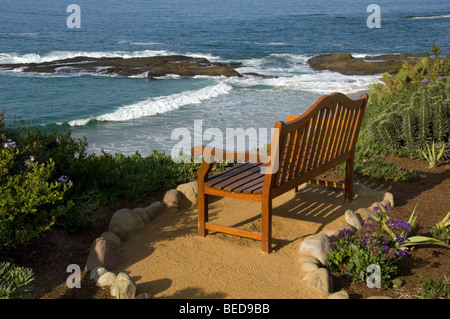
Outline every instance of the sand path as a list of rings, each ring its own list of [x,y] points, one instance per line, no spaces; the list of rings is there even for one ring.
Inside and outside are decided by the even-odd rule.
[[[380,199],[370,195],[357,194],[352,203],[344,203],[342,192],[320,186],[307,185],[297,193],[287,193],[273,200],[273,253],[268,255],[261,253],[259,241],[211,231],[205,238],[197,236],[197,208],[184,211],[165,210],[121,246],[118,271],[126,271],[137,284],[137,294],[148,293],[157,298],[170,298],[271,299],[292,299],[327,298],[327,296],[306,284],[297,260],[301,241],[307,236],[329,229],[341,228],[345,220],[343,216],[347,209],[357,210],[362,207],[368,207]],[[260,203],[224,198],[213,198],[210,205],[210,220],[220,224],[234,226],[249,230],[259,230]]]

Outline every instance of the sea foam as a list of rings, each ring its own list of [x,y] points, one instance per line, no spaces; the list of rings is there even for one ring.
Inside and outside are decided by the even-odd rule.
[[[113,112],[100,115],[88,118],[75,120],[68,122],[69,125],[74,126],[80,126],[88,124],[91,121],[126,121],[155,115],[172,111],[184,106],[203,103],[203,101],[218,97],[230,93],[233,87],[223,82],[221,82],[215,85],[202,88],[197,90],[187,91],[166,96],[151,98],[135,103],[123,106]]]

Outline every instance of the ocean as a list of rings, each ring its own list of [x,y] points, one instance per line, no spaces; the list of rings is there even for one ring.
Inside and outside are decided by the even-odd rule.
[[[424,1],[367,1],[233,0],[125,0],[91,1],[84,0],[10,1],[2,0],[0,8],[0,64],[50,61],[78,56],[101,57],[141,57],[165,55],[183,55],[206,58],[211,61],[240,62],[244,65],[236,70],[241,73],[254,72],[268,77],[245,76],[236,78],[198,76],[187,78],[170,75],[156,79],[139,76],[128,77],[113,75],[57,72],[53,75],[0,70],[0,110],[4,110],[6,123],[13,127],[21,127],[25,121],[30,126],[38,126],[44,130],[71,130],[74,137],[87,137],[89,153],[119,153],[130,155],[137,151],[144,156],[155,150],[170,153],[182,137],[176,134],[180,128],[193,134],[195,124],[201,123],[202,129],[215,128],[225,133],[227,128],[272,128],[275,122],[293,114],[301,114],[320,96],[334,92],[351,93],[367,89],[370,84],[379,81],[380,75],[350,76],[328,71],[314,71],[305,64],[309,58],[321,54],[348,52],[357,57],[397,53],[423,53],[431,48],[431,43],[441,44],[444,52],[450,50],[450,4],[448,0]],[[379,11],[369,10],[371,4],[377,4]],[[379,22],[378,28],[369,22]],[[70,10],[73,3],[78,9]]]

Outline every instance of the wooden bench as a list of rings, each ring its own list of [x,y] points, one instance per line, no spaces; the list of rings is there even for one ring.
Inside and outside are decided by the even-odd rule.
[[[198,173],[198,235],[203,236],[208,235],[208,230],[222,232],[244,237],[260,240],[262,253],[270,253],[272,249],[272,199],[305,183],[316,183],[345,189],[344,200],[352,201],[353,176],[355,148],[368,97],[364,94],[357,100],[352,100],[340,92],[320,97],[302,116],[288,116],[286,123],[282,121],[276,122],[269,153],[265,154],[250,152],[234,152],[201,146],[194,146],[191,151],[193,156],[203,155],[202,164]],[[242,199],[262,203],[261,228],[260,233],[210,223],[208,219],[208,195]],[[346,161],[345,183],[331,183],[314,178]],[[217,174],[209,176],[214,163],[224,159],[238,161],[240,164]]]

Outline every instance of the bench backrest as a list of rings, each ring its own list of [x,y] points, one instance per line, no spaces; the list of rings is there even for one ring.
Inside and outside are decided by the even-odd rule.
[[[299,179],[304,182],[321,174],[353,156],[361,124],[367,103],[367,95],[362,95],[360,100],[352,100],[340,92],[319,98],[302,116],[292,116],[287,118],[287,123],[281,121],[274,124],[279,134],[273,137],[271,151],[277,151],[279,161],[276,172],[270,176],[270,187],[283,192],[299,185]],[[278,151],[273,146],[278,147]]]

